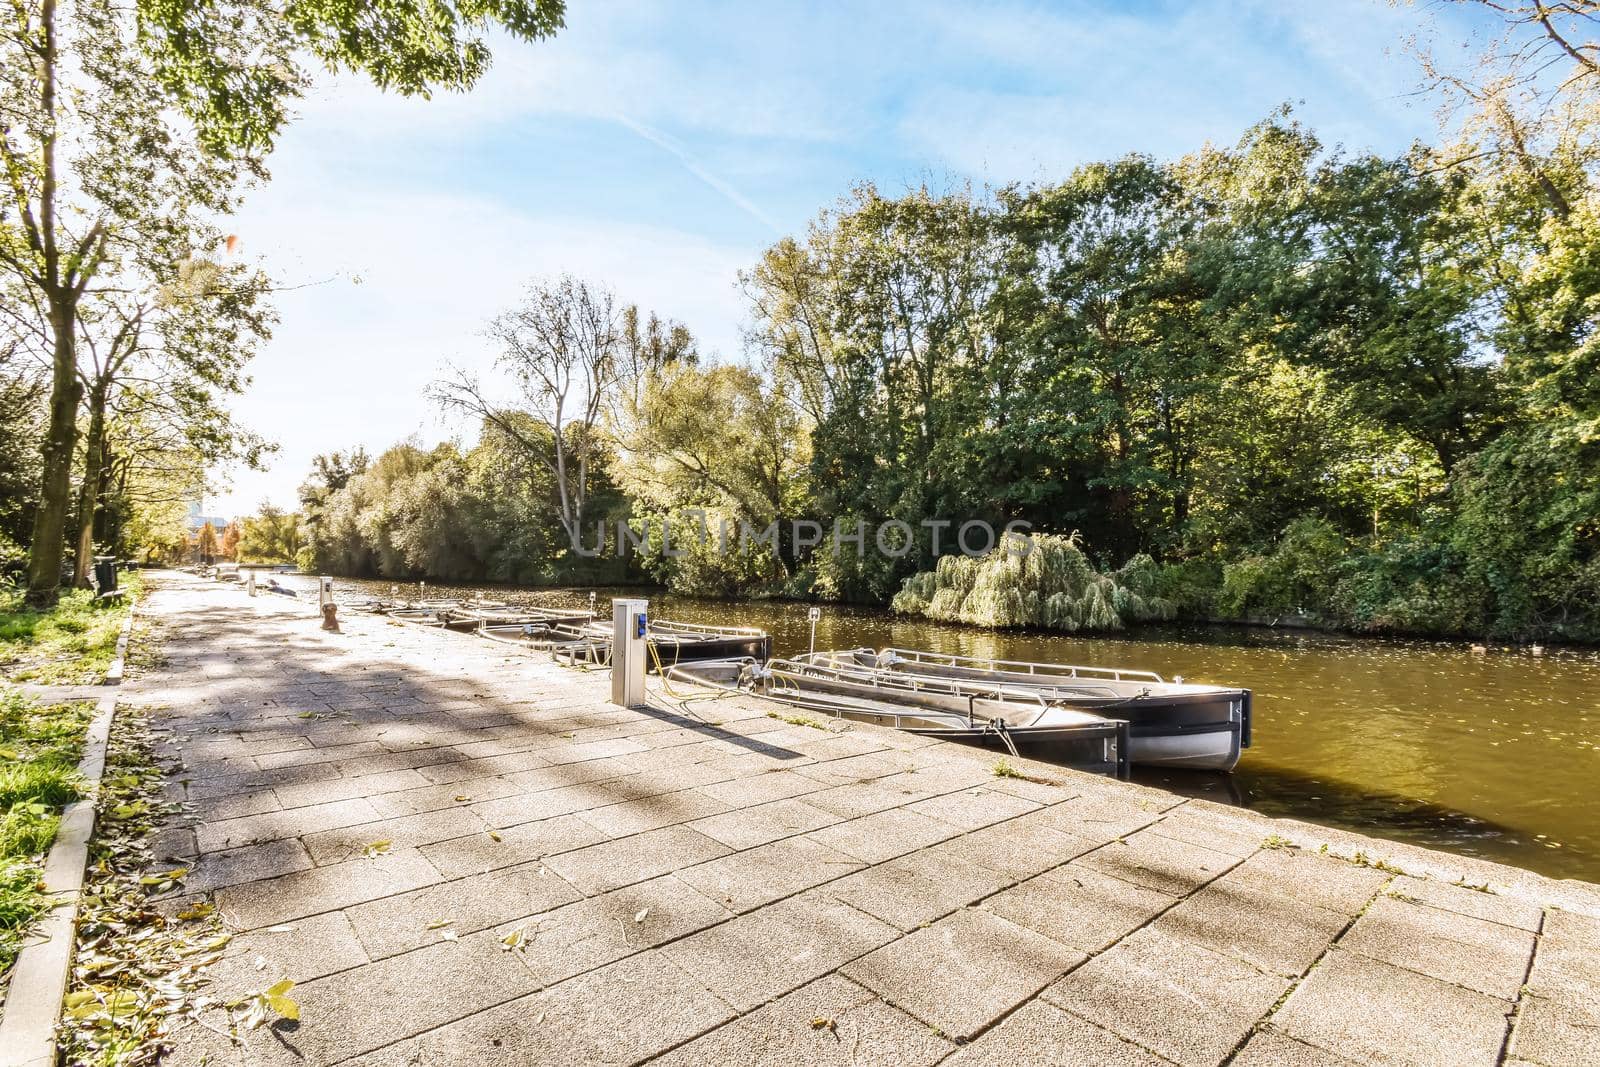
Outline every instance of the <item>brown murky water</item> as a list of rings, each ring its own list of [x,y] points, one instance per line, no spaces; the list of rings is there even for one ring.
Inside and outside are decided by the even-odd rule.
[[[1149,783],[1259,810],[1506,862],[1555,876],[1600,879],[1600,652],[1550,650],[1540,659],[1521,649],[1475,655],[1463,644],[1379,641],[1260,629],[1158,628],[1119,638],[1081,638],[1030,632],[997,632],[897,618],[882,610],[825,606],[816,633],[816,648],[905,646],[961,654],[1147,669],[1189,680],[1244,686],[1255,691],[1254,743],[1231,776],[1147,769],[1136,776]],[[753,625],[772,632],[777,655],[803,651],[809,646],[808,604],[705,601],[634,591],[628,595],[651,596],[651,614],[685,621]],[[587,604],[589,591],[466,589],[429,585],[430,597],[480,592],[507,602],[576,606]],[[353,597],[388,594],[390,582],[340,580],[340,592]],[[600,590],[601,610],[616,590]]]

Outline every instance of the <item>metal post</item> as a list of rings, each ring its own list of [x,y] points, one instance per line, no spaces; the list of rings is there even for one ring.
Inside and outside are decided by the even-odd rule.
[[[611,655],[612,667],[612,703],[626,707],[645,704],[645,674],[647,653],[647,601],[643,599],[615,599],[613,603],[613,629]]]
[[[334,632],[339,632],[339,627],[336,615],[336,604],[334,599],[333,578],[323,575],[319,580],[319,608],[323,618],[322,629]]]
[[[821,616],[821,611],[819,607],[812,606],[808,612],[808,618],[810,625],[810,653],[814,655],[815,651],[815,646],[816,626]]]

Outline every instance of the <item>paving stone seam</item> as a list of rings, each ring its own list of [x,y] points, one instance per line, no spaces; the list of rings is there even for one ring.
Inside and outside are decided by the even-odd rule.
[[[1052,979],[1008,1010],[1003,1012],[979,1030],[964,1044],[958,1043],[957,1048],[937,1062],[942,1062],[957,1053],[962,1048],[977,1041],[1038,998],[1040,993],[1049,987],[1113,948],[1129,937],[1150,926],[1183,902],[1244,864],[1250,856],[1236,858],[1227,856],[1233,862],[1211,878],[1174,897],[1170,903],[1119,936],[1109,945],[1097,950],[1085,953],[1085,958]],[[1165,1062],[1171,1062],[1164,1057],[1140,1044],[1137,1040],[1117,1033],[1064,1007],[1052,1004],[1053,1007],[1066,1012],[1074,1017],[1099,1029],[1104,1030]],[[1069,866],[1076,861],[1110,846],[1124,842],[1127,837],[1148,829],[1156,823],[1151,823],[1136,830],[1108,841],[1050,870],[1057,870]],[[979,907],[985,902],[1010,890],[1014,885],[1001,888],[968,906]],[[903,1011],[922,1022],[927,1023],[904,1006],[895,1005],[898,1009]],[[1106,876],[1118,882],[1132,886],[1114,875],[1107,874]],[[1259,971],[1253,964],[1246,960],[1240,960],[1247,965]],[[1182,807],[1181,803],[1168,811],[1177,810]],[[1164,812],[1158,822],[1165,818],[1167,813]],[[1172,935],[1181,939],[1181,935]],[[1050,935],[1040,934],[1046,937]]]
[[[1274,1017],[1292,996],[1324,961],[1332,950],[1379,898],[1385,895],[1389,887],[1393,885],[1395,876],[1391,875],[1382,885],[1378,886],[1364,904],[1328,942],[1317,956],[1299,975],[1292,978],[1288,986],[1272,1005],[1251,1027],[1249,1031],[1222,1061],[1224,1065],[1230,1064],[1255,1034],[1269,1028]],[[1323,1048],[1311,1040],[1300,1036],[1296,1036],[1292,1039],[1317,1048]],[[1338,1049],[1324,1049],[1336,1055],[1342,1055]]]
[[[1357,948],[1352,948],[1337,944],[1339,940],[1349,931],[1349,925],[1330,943],[1329,948],[1337,946],[1343,951],[1400,970],[1468,992],[1483,996],[1495,997],[1495,994],[1487,993],[1437,975],[1427,973],[1393,960],[1381,958]],[[1538,950],[1541,939],[1539,933],[1527,931],[1514,927],[1506,927],[1510,929],[1514,929],[1521,933],[1534,933],[1534,945],[1524,969],[1524,987],[1528,977],[1531,973],[1533,962]],[[1479,919],[1475,916],[1470,916],[1440,908],[1431,909],[1447,915],[1470,919],[1486,923],[1493,923],[1490,919]],[[1439,934],[1440,939],[1468,947],[1473,947],[1471,943],[1462,941],[1444,934]],[[1393,881],[1392,877],[1390,882],[1378,892],[1368,906],[1379,897],[1385,895],[1388,887]],[[1519,987],[1518,997],[1513,1003],[1514,1008],[1519,1004],[1522,996],[1521,987]],[[1543,926],[1543,916],[1541,912],[1541,931]],[[1503,996],[1495,998],[1504,1000]]]
[[[1547,918],[1548,908],[1541,908],[1538,928],[1534,933],[1534,944],[1529,956],[1501,1045],[1498,1062],[1504,1063],[1509,1057],[1511,1047],[1520,1024],[1534,965],[1544,941],[1543,934]]]

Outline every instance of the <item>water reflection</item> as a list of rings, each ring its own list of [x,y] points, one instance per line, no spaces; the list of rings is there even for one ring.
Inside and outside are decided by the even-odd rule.
[[[1134,636],[1079,638],[1039,633],[996,632],[904,619],[873,609],[826,606],[816,631],[817,648],[900,645],[961,654],[1149,669],[1195,681],[1247,686],[1256,692],[1254,741],[1234,775],[1179,783],[1176,772],[1157,772],[1155,783],[1262,810],[1509,862],[1558,876],[1600,879],[1600,736],[1600,657],[1593,652],[1551,651],[1542,658],[1507,649],[1473,656],[1463,644],[1378,641],[1261,629],[1201,628],[1142,629]],[[806,604],[762,601],[724,602],[671,597],[633,590],[652,599],[652,615],[689,621],[761,626],[773,634],[777,655],[805,651],[810,635]],[[497,590],[481,591],[512,603],[584,606],[589,590]],[[340,581],[350,596],[387,595],[388,582]],[[466,595],[480,590],[429,585],[429,595]],[[601,608],[618,591],[600,591]]]

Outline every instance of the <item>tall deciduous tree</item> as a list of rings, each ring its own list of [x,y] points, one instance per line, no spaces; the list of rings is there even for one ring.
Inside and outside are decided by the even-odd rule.
[[[553,281],[531,283],[519,305],[493,318],[484,333],[499,349],[495,367],[509,378],[518,394],[515,406],[495,401],[477,374],[462,368],[432,386],[433,397],[446,409],[462,412],[490,424],[548,467],[554,479],[558,518],[574,544],[578,543],[591,487],[591,471],[602,456],[602,416],[615,404],[625,370],[624,353],[643,359],[649,355],[635,328],[631,334],[624,327],[637,321],[637,312],[625,318],[609,290],[566,275]]]
[[[469,88],[489,65],[484,32],[497,25],[526,40],[546,36],[561,26],[561,0],[499,0],[371,5],[355,0],[280,4],[250,1],[196,4],[151,0],[129,7],[106,0],[18,0],[0,27],[0,158],[5,198],[0,214],[0,267],[19,283],[49,335],[51,385],[39,500],[30,545],[29,600],[48,605],[57,595],[82,386],[77,368],[78,308],[89,289],[134,250],[153,255],[200,218],[230,209],[241,167],[264,176],[261,160],[310,78],[309,64],[366,72],[382,87],[423,95],[435,88]]]

